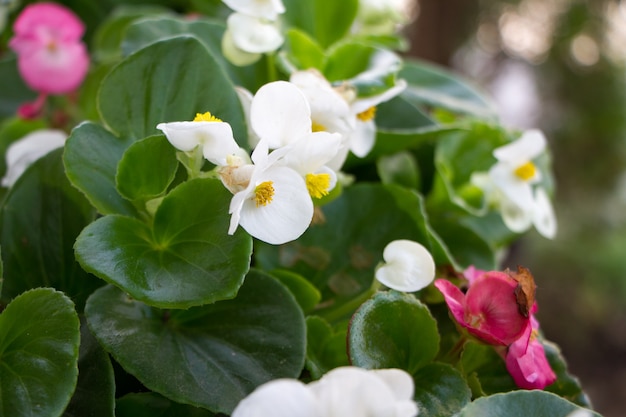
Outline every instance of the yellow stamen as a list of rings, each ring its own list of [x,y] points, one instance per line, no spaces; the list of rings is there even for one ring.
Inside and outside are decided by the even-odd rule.
[[[357,114],[357,118],[362,121],[365,122],[369,121],[373,119],[374,119],[376,112],[376,108],[377,107],[373,106],[362,112]]]
[[[326,131],[326,127],[325,126],[314,121],[312,121],[312,132],[322,132]]]
[[[306,183],[307,189],[309,193],[312,197],[317,199],[321,198],[329,193],[331,177],[329,173],[314,174],[310,173],[306,175]]]
[[[196,117],[192,120],[195,122],[203,121],[208,122],[222,122],[222,120],[214,116],[209,112],[204,112],[206,113],[196,113]]]
[[[266,181],[256,186],[254,199],[257,207],[266,205],[272,201],[275,191],[272,181]]]
[[[535,177],[536,173],[536,166],[531,162],[529,161],[517,167],[514,171],[515,175],[523,181],[527,181]]]

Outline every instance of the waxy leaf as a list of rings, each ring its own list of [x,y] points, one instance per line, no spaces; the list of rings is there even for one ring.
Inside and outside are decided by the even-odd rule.
[[[118,165],[116,180],[117,188],[121,195],[132,201],[145,201],[163,195],[174,178],[178,167],[178,161],[176,157],[176,150],[163,135],[149,137],[136,142],[127,149]]]
[[[134,216],[138,213],[131,202],[121,197],[117,190],[115,181],[117,166],[125,151],[134,141],[125,137],[118,138],[99,125],[88,122],[84,122],[74,129],[66,142],[63,158],[66,174],[71,183],[82,192],[96,209],[102,214],[120,214]]]
[[[84,269],[121,288],[136,299],[157,307],[168,308],[185,308],[234,297],[242,283],[249,266],[252,244],[250,236],[243,231],[238,231],[232,236],[227,234],[229,219],[228,209],[231,195],[217,179],[196,179],[181,184],[164,198],[157,210],[151,226],[137,219],[115,215],[103,217],[86,227],[75,242],[76,258]]]
[[[79,358],[78,363],[79,373],[77,386],[69,404],[62,417],[115,417],[115,384],[113,367],[108,355],[100,345],[89,330],[83,317],[81,317]]]
[[[450,365],[441,363],[432,363],[424,366],[414,375],[415,389],[414,398],[418,404],[420,417],[443,417],[452,416],[470,402],[471,398],[471,392],[465,380],[459,371]]]
[[[425,305],[418,300],[412,295],[391,290],[378,293],[359,308],[353,317],[350,325],[348,342],[351,364],[370,369],[395,368],[403,369],[414,375],[418,370],[433,360],[439,351],[439,335],[436,322]]]
[[[88,300],[86,314],[89,325],[100,342],[127,371],[135,376],[147,387],[175,401],[203,407],[215,412],[230,413],[239,401],[259,385],[276,378],[297,378],[303,368],[305,354],[305,327],[303,314],[289,291],[269,276],[257,271],[251,271],[236,298],[186,310],[159,310],[132,299],[114,287],[108,286],[96,291]]]
[[[339,330],[333,329],[327,321],[320,317],[316,316],[310,316],[306,318],[307,332],[307,344],[306,367],[310,372],[314,379],[320,379],[324,374],[337,367],[350,365],[347,353],[347,332],[346,328]]]
[[[291,0],[283,0],[287,12],[283,15],[289,26],[294,26],[306,32],[319,42],[322,47],[326,48],[346,35],[356,15],[358,6],[358,0],[346,0],[342,1],[328,0],[315,0],[311,1]]]
[[[548,392],[536,390],[528,391],[519,390],[502,394],[497,394],[490,396],[480,398],[471,403],[458,413],[454,417],[526,417],[530,416],[537,417],[565,417],[572,412],[581,408],[570,402],[554,394]],[[587,411],[593,416],[600,417],[600,415],[590,410]]]
[[[321,298],[320,292],[307,280],[303,277],[293,272],[286,270],[273,270],[271,272],[272,276],[281,282],[294,296],[304,313],[310,312],[319,302]]]
[[[67,405],[75,388],[78,374],[77,366],[80,335],[78,316],[70,299],[61,293],[49,288],[38,288],[24,293],[13,299],[0,316],[0,415],[4,416],[59,417]]]
[[[145,393],[137,393],[129,394],[117,400],[115,409],[116,417],[179,417],[183,416],[188,417],[212,417],[217,415],[205,409],[174,402],[158,394],[151,392]]]
[[[74,300],[79,311],[91,292],[102,285],[101,281],[83,271],[74,258],[73,246],[75,239],[83,228],[93,220],[95,212],[83,195],[70,184],[65,176],[61,156],[62,149],[57,149],[37,161],[26,170],[9,191],[0,210],[0,243],[4,268],[4,281],[1,301],[7,302],[28,289],[46,286],[53,287],[63,292]]]
[[[215,57],[195,37],[181,36],[156,42],[129,56],[113,69],[103,81],[98,95],[99,109],[103,120],[113,132],[121,136],[128,136],[136,140],[159,133],[155,126],[161,122],[184,121],[192,120],[196,113],[209,112],[232,125],[234,136],[243,144],[247,135],[243,112],[233,85]]]

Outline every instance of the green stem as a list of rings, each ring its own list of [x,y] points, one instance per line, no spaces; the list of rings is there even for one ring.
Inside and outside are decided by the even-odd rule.
[[[275,59],[275,54],[273,53],[270,53],[266,54],[266,59],[268,78],[268,82],[270,82],[278,80],[278,75],[276,70]]]
[[[340,305],[335,308],[331,308],[320,314],[325,319],[330,323],[336,322],[352,315],[360,306],[377,292],[381,286],[378,280],[374,279],[370,288],[352,299]]]

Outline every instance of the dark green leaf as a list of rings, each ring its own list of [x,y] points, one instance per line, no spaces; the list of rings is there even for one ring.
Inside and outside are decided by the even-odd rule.
[[[195,37],[181,36],[156,42],[132,54],[115,67],[103,81],[98,96],[99,108],[102,118],[114,133],[137,140],[158,133],[156,125],[161,122],[193,120],[195,113],[209,111],[217,117],[231,124],[235,137],[243,143],[247,135],[243,111],[233,85],[216,59]]]
[[[15,298],[0,315],[0,395],[0,416],[56,417],[62,414],[75,388],[78,374],[77,365],[80,339],[79,320],[72,301],[61,293],[49,288],[38,288],[24,293]]]
[[[17,66],[17,60],[13,54],[9,54],[5,59],[0,60],[0,92],[0,119],[15,115],[19,106],[36,98],[37,94],[27,87],[19,74]]]
[[[259,385],[275,378],[296,378],[302,370],[305,354],[305,327],[303,315],[292,295],[280,284],[261,272],[251,271],[237,298],[187,310],[157,310],[132,299],[114,287],[109,286],[96,291],[88,301],[86,311],[88,322],[96,337],[124,368],[139,379],[145,386],[175,401],[203,407],[215,412],[230,413],[239,401]]]
[[[115,385],[113,369],[108,355],[98,343],[83,320],[81,320],[79,358],[78,363],[79,373],[77,387],[67,408],[62,417],[115,417]]]
[[[456,369],[449,365],[440,363],[432,363],[424,366],[414,375],[415,387],[415,393],[414,398],[418,404],[420,417],[445,417],[452,416],[470,402],[471,398],[471,392],[464,378]]]
[[[174,178],[178,167],[178,161],[176,157],[176,150],[163,135],[149,137],[134,143],[127,149],[118,165],[116,180],[117,188],[121,195],[132,201],[145,201],[163,195]]]
[[[474,396],[481,396],[506,391],[513,390],[517,388],[512,378],[506,368],[504,361],[496,352],[492,346],[487,345],[476,342],[470,341],[465,343],[461,357],[460,368],[468,380],[472,379],[474,383],[472,386]]]
[[[306,318],[307,334],[307,344],[306,367],[310,372],[313,379],[319,379],[326,373],[332,369],[342,366],[348,366],[349,362],[347,354],[347,329],[334,331],[329,323],[322,318],[317,316],[310,316]]]
[[[187,405],[176,403],[158,394],[150,392],[151,393],[145,393],[129,394],[117,400],[116,405],[116,417],[179,417],[183,416],[188,417],[210,417],[217,416],[207,410]]]
[[[439,335],[436,322],[425,305],[418,300],[412,295],[391,290],[378,293],[360,307],[352,318],[349,330],[349,352],[351,363],[358,366],[370,369],[397,368],[403,369],[414,375],[418,370],[433,360],[439,351]]]
[[[120,216],[107,216],[99,219],[85,228],[76,241],[76,257],[84,269],[121,288],[138,300],[154,306],[166,308],[185,308],[234,297],[249,268],[252,245],[250,236],[243,231],[237,231],[232,237],[227,234],[229,219],[228,209],[231,195],[217,179],[197,179],[181,184],[167,195],[157,209],[152,227],[136,219]]]
[[[285,270],[274,270],[270,273],[290,290],[303,311],[306,313],[310,312],[319,302],[321,298],[319,290],[303,277],[291,271]]]
[[[557,376],[557,380],[551,385],[546,387],[546,391],[552,392],[574,403],[584,407],[591,407],[591,401],[583,390],[579,380],[568,372],[567,364],[558,346],[553,343],[543,341],[544,349],[551,367]]]
[[[415,189],[419,189],[420,185],[419,170],[415,157],[408,152],[403,151],[389,156],[384,156],[378,159],[377,164],[377,172],[383,184],[395,184],[403,186],[407,188]]]
[[[51,286],[64,292],[74,300],[80,311],[89,294],[96,288],[102,285],[101,281],[83,271],[75,260],[73,248],[75,239],[83,228],[93,220],[95,214],[91,206],[78,190],[72,187],[65,176],[61,159],[61,149],[57,149],[40,159],[28,168],[12,187],[4,200],[0,213],[0,243],[4,265],[4,282],[2,299],[5,303],[28,289],[45,286]]]
[[[122,214],[130,216],[134,216],[138,213],[131,202],[121,197],[117,191],[115,180],[117,166],[125,151],[134,142],[126,137],[118,138],[102,127],[93,123],[87,122],[81,124],[73,130],[66,143],[63,158],[67,177],[75,187],[82,191],[94,207],[102,214]]]

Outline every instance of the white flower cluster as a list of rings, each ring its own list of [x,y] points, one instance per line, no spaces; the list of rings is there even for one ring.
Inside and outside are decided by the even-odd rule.
[[[337,184],[337,175],[350,149],[361,157],[371,150],[375,139],[374,118],[361,122],[359,114],[361,99],[346,100],[319,72],[294,72],[290,82],[278,81],[264,85],[253,95],[242,89],[238,91],[248,122],[253,151],[250,157],[236,142],[230,125],[207,113],[198,115],[194,121],[161,123],[156,127],[163,132],[174,147],[187,154],[188,160],[193,161],[199,156],[217,166],[216,171],[224,186],[233,193],[229,211],[232,216],[228,233],[233,234],[239,225],[256,238],[271,244],[282,244],[298,238],[308,227],[313,217],[314,207],[312,198],[320,198],[328,194]],[[364,101],[371,108],[401,91],[401,85]],[[365,130],[358,129],[360,122],[369,125]],[[202,164],[195,163],[198,171]]]
[[[251,64],[259,60],[262,54],[275,51],[282,45],[284,41],[278,16],[286,11],[281,0],[222,0],[226,5],[235,11],[227,18],[227,28],[222,39],[222,49],[225,57],[235,65],[242,66]]]
[[[402,417],[415,417],[418,413],[417,405],[413,400],[414,384],[410,375],[403,370],[397,369],[367,370],[355,367],[340,367],[330,371],[319,380],[306,385],[298,380],[290,379],[277,379],[262,385],[240,402],[231,417]]]
[[[542,132],[535,130],[525,131],[519,139],[504,146],[495,149],[493,153],[498,162],[492,166],[488,173],[475,173],[471,180],[475,185],[482,189],[490,203],[499,208],[505,225],[514,232],[524,232],[534,225],[538,232],[543,236],[551,239],[555,237],[557,229],[557,223],[552,205],[545,189],[540,184],[542,174],[533,161],[546,151],[546,140]]]

